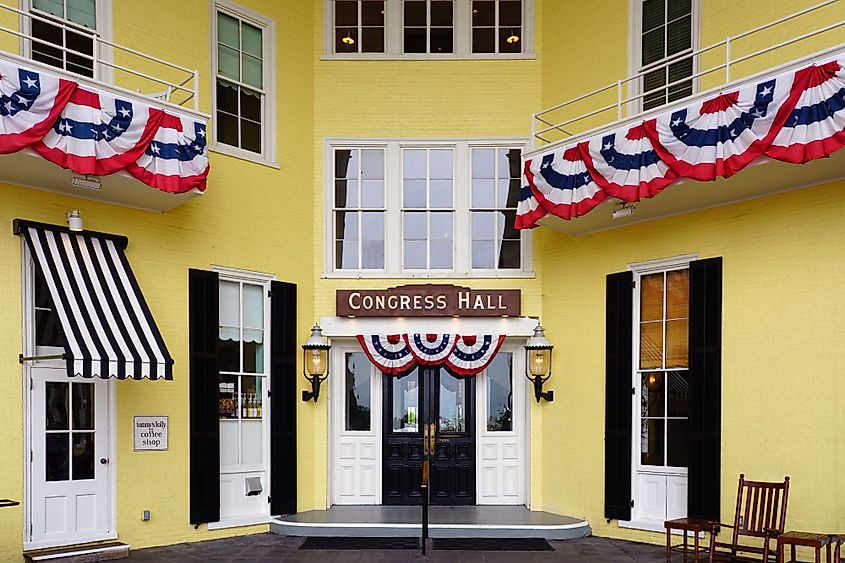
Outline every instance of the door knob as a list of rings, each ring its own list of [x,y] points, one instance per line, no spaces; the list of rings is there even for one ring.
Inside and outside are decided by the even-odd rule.
[[[104,458],[100,458],[100,464],[104,464],[103,465],[110,463],[109,462],[108,458],[102,457]]]

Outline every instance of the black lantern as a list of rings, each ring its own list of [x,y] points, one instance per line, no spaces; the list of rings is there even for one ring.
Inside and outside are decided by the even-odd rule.
[[[311,331],[311,335],[304,345],[302,345],[303,353],[303,375],[311,384],[311,391],[302,390],[302,400],[307,401],[312,400],[316,403],[318,400],[321,384],[328,376],[328,354],[331,347],[327,340],[322,334],[322,328],[316,323]]]
[[[526,376],[533,384],[535,397],[538,404],[542,398],[543,399],[550,402],[554,400],[554,391],[542,392],[543,384],[550,379],[552,372],[552,352],[553,346],[546,337],[542,326],[538,324],[534,331],[534,335],[528,339],[524,347],[526,352]]]

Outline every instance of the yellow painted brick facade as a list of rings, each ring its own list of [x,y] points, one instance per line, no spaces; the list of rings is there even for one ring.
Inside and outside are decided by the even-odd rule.
[[[297,285],[301,341],[316,318],[333,315],[335,289],[381,288],[420,280],[323,278],[326,138],[392,139],[440,139],[529,138],[531,113],[626,76],[628,72],[628,3],[535,0],[535,58],[503,61],[323,61],[323,0],[277,2],[242,0],[242,5],[275,20],[276,140],[278,169],[213,152],[207,193],[162,215],[0,184],[0,189],[0,290],[0,376],[5,404],[0,413],[0,497],[23,497],[23,386],[17,356],[21,349],[21,245],[10,229],[14,217],[61,224],[68,209],[80,209],[89,228],[129,236],[127,254],[176,363],[173,382],[117,382],[117,522],[120,539],[137,548],[267,530],[266,525],[213,532],[188,525],[188,426],[187,269],[218,265],[272,273]],[[845,183],[837,183],[581,237],[569,237],[542,227],[534,232],[534,278],[433,280],[477,287],[523,289],[523,314],[541,318],[555,347],[555,402],[531,407],[531,507],[586,518],[597,535],[660,542],[660,535],[623,529],[603,519],[604,421],[604,278],[609,273],[623,270],[632,262],[691,253],[724,257],[722,517],[730,516],[739,472],[765,479],[793,476],[789,527],[836,531],[845,529],[845,425],[843,361],[838,353],[843,339],[843,222]],[[113,40],[201,72],[200,111],[210,112],[209,3],[203,0],[178,3],[150,0],[141,19],[133,3],[113,0]],[[298,506],[301,511],[327,506],[327,402],[298,403]],[[763,11],[752,1],[701,0],[702,45],[812,4],[809,0],[770,2]],[[151,405],[171,420],[168,452],[132,452],[131,418]],[[23,514],[21,507],[0,509],[0,560],[20,560]],[[819,25],[818,18],[787,28],[798,32]],[[766,59],[764,67],[785,62],[797,53]],[[150,523],[139,520],[143,509],[153,510]],[[17,50],[7,39],[0,38],[0,49]],[[0,25],[15,26],[6,15]]]

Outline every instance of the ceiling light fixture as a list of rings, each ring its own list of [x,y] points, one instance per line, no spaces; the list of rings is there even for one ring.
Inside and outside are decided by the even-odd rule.
[[[101,190],[101,182],[99,178],[86,175],[87,176],[82,177],[78,176],[74,176],[71,180],[71,184],[76,187],[85,189],[96,190]]]
[[[507,43],[512,45],[518,43],[520,39],[519,36],[514,33],[514,30],[511,30],[511,35],[506,39]]]
[[[636,209],[634,205],[623,202],[621,205],[612,212],[612,219],[618,219],[623,218],[632,215]]]
[[[355,43],[355,39],[351,36],[351,31],[349,31],[346,36],[342,38],[342,42],[347,45],[350,46],[354,44]]]

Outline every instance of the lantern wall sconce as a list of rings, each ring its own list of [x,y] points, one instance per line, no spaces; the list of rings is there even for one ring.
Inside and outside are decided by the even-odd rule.
[[[302,390],[302,400],[306,402],[312,400],[316,403],[319,397],[320,389],[322,382],[326,380],[328,376],[328,357],[331,346],[323,335],[321,327],[316,323],[311,330],[311,335],[302,347],[303,351],[303,375],[311,384],[311,391]]]
[[[552,354],[553,346],[546,337],[542,326],[538,324],[534,331],[534,335],[528,339],[524,347],[526,354],[526,376],[532,383],[534,387],[534,393],[537,404],[542,399],[550,402],[554,400],[554,392],[550,390],[543,393],[543,386],[550,378],[552,374]]]

